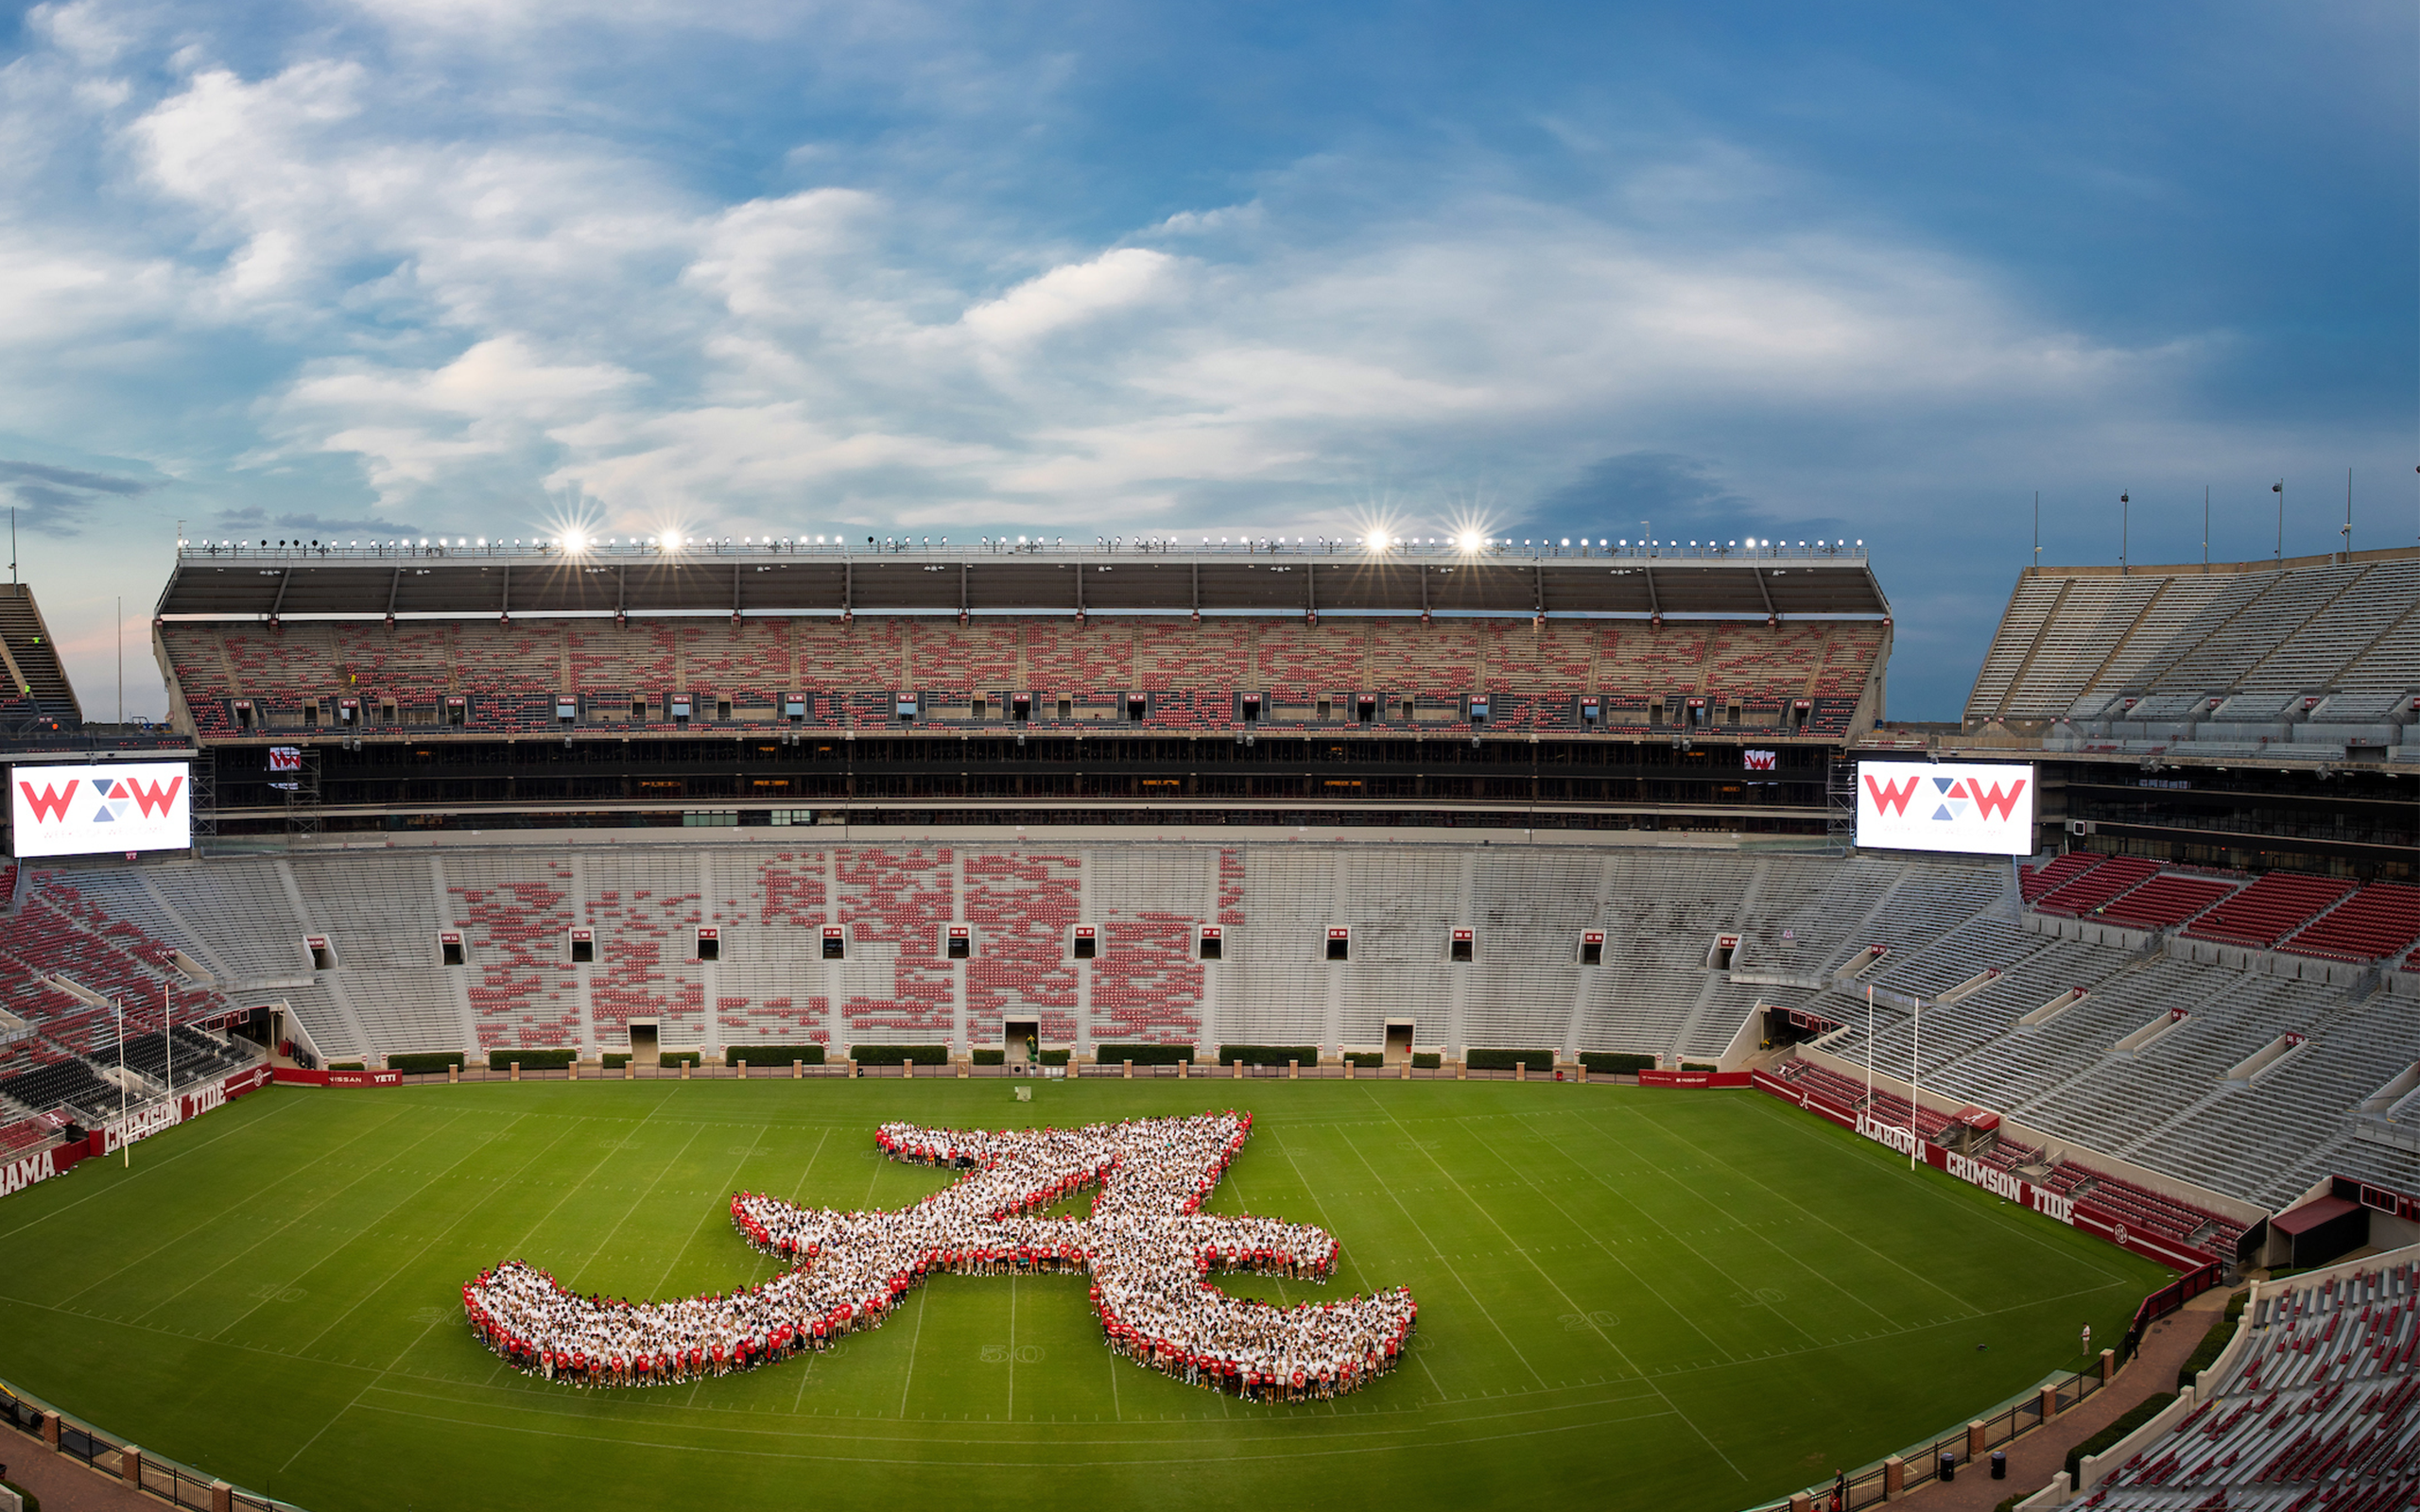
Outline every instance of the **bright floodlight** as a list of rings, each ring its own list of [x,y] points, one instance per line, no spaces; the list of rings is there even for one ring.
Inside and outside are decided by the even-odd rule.
[[[1456,538],[1456,546],[1466,555],[1476,554],[1482,550],[1484,545],[1483,538],[1476,532],[1464,531]]]
[[[1391,542],[1388,535],[1383,531],[1374,531],[1368,539],[1369,548],[1374,552],[1385,552],[1389,547]]]
[[[562,541],[563,548],[568,554],[577,555],[584,553],[589,543],[583,534],[578,531],[571,531],[564,536]]]
[[[667,553],[677,551],[681,544],[681,539],[677,532],[665,531],[659,539],[659,546]]]

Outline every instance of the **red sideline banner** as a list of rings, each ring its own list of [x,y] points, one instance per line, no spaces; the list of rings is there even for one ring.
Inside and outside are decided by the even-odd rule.
[[[78,1142],[0,1162],[0,1195],[9,1194],[49,1178],[69,1169],[88,1153],[90,1144]]]
[[[2120,1217],[1996,1168],[1920,1140],[1915,1131],[1904,1125],[1882,1123],[1759,1069],[1750,1074],[1753,1086],[1904,1155],[1916,1154],[1929,1166],[2071,1227],[2081,1228],[2142,1257],[2187,1273],[2216,1263],[2213,1256],[2160,1235],[2132,1228]]]
[[[89,1138],[90,1152],[96,1156],[109,1154],[223,1106],[226,1102],[269,1083],[270,1067],[259,1064],[216,1082],[137,1108],[125,1117],[95,1129]]]
[[[307,1070],[292,1067],[276,1067],[273,1076],[278,1083],[325,1087],[354,1088],[401,1086],[402,1073],[394,1071],[347,1071]]]
[[[1645,1069],[1637,1073],[1638,1084],[1643,1087],[1659,1087],[1691,1089],[1730,1089],[1746,1088],[1754,1085],[1753,1073],[1716,1073]]]

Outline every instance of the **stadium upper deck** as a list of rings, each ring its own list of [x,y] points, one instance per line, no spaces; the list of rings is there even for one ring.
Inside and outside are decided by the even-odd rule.
[[[828,805],[871,795],[919,801],[915,813],[1074,809],[1109,799],[1254,806],[1569,802],[1600,807],[1783,806],[1821,830],[1823,757],[1880,714],[1891,615],[1862,552],[1848,546],[1720,546],[1278,542],[932,546],[895,540],[865,547],[728,541],[565,550],[561,544],[186,546],[159,605],[154,636],[177,724],[219,748],[295,743],[322,748],[328,802],[372,813],[506,801],[567,806]],[[237,756],[221,772],[227,807],[276,807]],[[1737,748],[1751,745],[1812,754],[1771,759],[1752,795]],[[378,750],[406,745],[443,771],[376,770]],[[1539,776],[1559,764],[1589,768],[1572,783]]]
[[[1982,759],[2043,761],[2043,819],[2091,849],[2238,869],[2318,869],[2354,877],[2412,880],[2420,838],[2406,778],[2420,770],[2420,742],[2410,737],[2420,713],[2420,550],[2403,548],[2294,559],[2148,567],[2057,567],[2022,575],[1974,686],[1962,734],[1935,738],[1936,748]]]
[[[2300,724],[2343,731],[2316,737],[2312,745],[2395,745],[2420,694],[2420,549],[2402,548],[2292,560],[2135,568],[2064,567],[2029,572],[2018,581],[1967,706],[1967,725],[2073,723],[2075,735],[2269,744],[2296,742]]]

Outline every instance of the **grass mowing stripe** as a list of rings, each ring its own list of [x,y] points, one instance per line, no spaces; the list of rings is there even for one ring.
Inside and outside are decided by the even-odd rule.
[[[171,1302],[227,1267],[289,1229],[311,1213],[367,1180],[394,1160],[452,1125],[453,1119],[392,1152],[385,1160],[375,1162],[340,1186],[208,1269],[189,1277],[184,1283],[135,1316],[139,1320]],[[268,1299],[265,1297],[221,1326],[217,1332],[221,1333],[252,1314]]]
[[[1536,1135],[1583,1174],[1635,1209],[1711,1270],[1737,1285],[1738,1279],[1694,1246],[1688,1244],[1646,1208],[1589,1167],[1551,1136]],[[1795,1269],[1810,1274],[1852,1303],[1880,1318],[1888,1316],[1816,1267],[1772,1241],[1759,1226],[1732,1220],[1730,1231],[1746,1233],[1786,1260]],[[1665,1177],[1687,1195],[1704,1201],[1704,1194],[1671,1175],[1659,1160],[1647,1160],[1640,1162],[1651,1172]],[[1780,1312],[1776,1305],[1758,1297],[1756,1303],[1812,1340],[1817,1336]],[[1742,1296],[1755,1297],[1755,1293],[1743,1284],[1739,1289]]]
[[[1790,1118],[1778,1100],[1763,1095],[1757,1102],[1769,1105],[1757,1110],[1803,1139],[1833,1145],[1840,1142],[1824,1140],[1821,1128],[1838,1128],[1824,1120],[1811,1115]],[[2045,1249],[2050,1248],[2043,1230],[2029,1223],[2003,1219],[1994,1214],[1993,1221],[2011,1233]],[[1940,1201],[1956,1201],[1952,1189],[1922,1180],[1912,1185]],[[2119,1272],[2081,1256],[2066,1256],[2116,1282],[2122,1280]],[[1858,1137],[1851,1148],[1860,1145],[1872,1146],[1867,1160],[1879,1159],[1884,1147]],[[1897,1157],[1891,1158],[1894,1170]],[[1954,1183],[1958,1187],[1971,1184]]]
[[[140,1179],[219,1143],[257,1128],[258,1124],[283,1110],[283,1106],[272,1103],[269,1111],[248,1123],[240,1122],[223,1129],[213,1130],[199,1143],[159,1160],[126,1176],[123,1180]],[[98,1197],[117,1191],[114,1186],[73,1200],[13,1228],[0,1231],[0,1243]],[[234,1107],[240,1110],[246,1099],[236,1099]]]
[[[1591,1233],[1530,1178],[1525,1169],[1507,1158],[1481,1135],[1475,1133],[1473,1137],[1480,1146],[1508,1169],[1516,1172],[1539,1197],[1583,1233],[1647,1290],[1686,1321],[1708,1344],[1728,1360],[1738,1358],[1735,1352],[1717,1342],[1687,1310],[1679,1307],[1604,1243],[1600,1236]],[[1663,1232],[1669,1241],[1685,1250],[1709,1271],[1737,1285],[1738,1279],[1695,1246],[1691,1245],[1643,1204],[1631,1199],[1599,1174],[1586,1171],[1583,1165],[1582,1170]],[[1755,1305],[1765,1308],[1778,1320],[1814,1343],[1815,1335],[1783,1314],[1770,1303],[1757,1298]],[[1556,1153],[1580,1164],[1567,1151],[1556,1146]],[[1741,1286],[1741,1295],[1753,1297],[1754,1294]],[[1729,1231],[1736,1232],[1738,1227],[1735,1224]]]
[[[396,1366],[411,1355],[442,1320],[441,1316],[434,1319],[378,1373],[363,1384],[351,1402],[335,1414],[280,1467],[280,1473],[285,1472],[338,1420],[357,1406],[361,1399],[390,1374]],[[389,1275],[389,1281],[366,1293],[342,1314],[333,1319],[317,1334],[303,1346],[305,1352],[329,1332],[376,1292],[381,1290],[396,1277],[401,1275],[439,1242],[439,1238],[432,1238],[409,1258],[399,1263]],[[440,1175],[449,1175],[473,1156],[484,1151],[517,1125],[520,1121],[516,1120],[490,1136]],[[559,1133],[556,1140],[549,1143],[522,1164],[517,1170],[526,1170],[541,1157],[549,1151],[564,1136]],[[440,1177],[433,1176],[417,1191],[424,1190]],[[471,1211],[475,1211],[480,1203],[475,1203]]]
[[[1806,1207],[1778,1190],[1747,1175],[1729,1163],[1717,1160],[1782,1205],[1793,1209],[1923,1285],[1940,1293],[1961,1307],[1972,1306],[1931,1279],[1833,1223],[1822,1213]],[[1646,1120],[1659,1135],[1684,1144],[1690,1143],[1651,1117]],[[1694,1145],[1689,1145],[1694,1152],[1704,1154]]]
[[[1667,1404],[1680,1419],[1703,1440],[1711,1451],[1743,1482],[1749,1479],[1746,1475],[1714,1439],[1696,1421],[1684,1412],[1658,1387],[1658,1396],[1664,1396]],[[1530,1265],[1573,1313],[1585,1316],[1589,1315],[1569,1295],[1537,1261],[1525,1250],[1519,1250],[1529,1262]],[[1437,1160],[1432,1152],[1428,1152],[1424,1147],[1424,1153],[1428,1159],[1456,1187],[1458,1191],[1462,1191],[1467,1200],[1471,1200],[1474,1207],[1478,1209],[1487,1219],[1506,1239],[1508,1243],[1512,1243],[1512,1236],[1484,1206],[1477,1203],[1476,1199],[1469,1199],[1468,1194],[1459,1179]],[[1613,1339],[1609,1332],[1591,1317],[1591,1326],[1614,1351],[1629,1366],[1635,1369],[1635,1365],[1626,1350]],[[1483,1136],[1475,1136],[1483,1148],[1490,1148],[1490,1154],[1494,1154],[1492,1147],[1488,1147]],[[1400,1122],[1392,1119],[1392,1111],[1389,1110],[1390,1121],[1395,1123],[1398,1129],[1402,1128]],[[1407,1129],[1403,1131],[1409,1141],[1410,1131]],[[1372,1101],[1377,1102],[1374,1094]]]
[[[684,1423],[689,1430],[732,1440],[789,1437],[883,1444],[928,1443],[927,1435],[889,1429],[899,1421],[883,1413],[870,1419],[887,1426],[884,1431],[828,1429],[808,1424],[764,1428],[751,1421]],[[1642,1404],[1660,1401],[1651,1391],[1606,1393],[1563,1402],[1506,1408],[1480,1401],[1447,1414],[1423,1414],[1424,1418],[1443,1418],[1450,1424],[1490,1424],[1609,1406]],[[1195,1437],[1201,1424],[1197,1420],[1137,1422],[1112,1437],[1093,1437],[1070,1432],[1053,1435],[1055,1448],[1130,1449],[1150,1453],[1159,1443],[1184,1443]],[[585,1394],[573,1393],[571,1399],[553,1393],[544,1401],[508,1403],[486,1411],[503,1410],[536,1418],[587,1420]],[[1436,1421],[1399,1425],[1357,1426],[1340,1420],[1320,1428],[1321,1438],[1399,1438],[1435,1435]],[[1003,1420],[953,1427],[953,1439],[987,1447],[1032,1443],[1032,1433]],[[1239,1431],[1223,1435],[1230,1443],[1301,1443],[1301,1429],[1271,1418],[1268,1403],[1252,1404],[1270,1419],[1266,1432]],[[610,1419],[615,1429],[663,1422],[662,1413],[633,1413]],[[455,1402],[457,1399],[388,1386],[380,1394],[408,1400]],[[485,1415],[463,1420],[490,1424],[493,1417]],[[1632,1416],[1666,1416],[1661,1405],[1655,1412]],[[734,1413],[735,1419],[763,1416]]]
[[[1492,1310],[1483,1303],[1459,1269],[1444,1258],[1444,1253],[1412,1215],[1409,1210],[1390,1188],[1390,1197],[1423,1241],[1440,1260],[1481,1314],[1487,1317],[1512,1354],[1542,1386],[1545,1380],[1512,1340]],[[1370,1172],[1374,1179],[1385,1185],[1375,1167],[1347,1133],[1341,1137],[1344,1143]]]
[[[96,1276],[84,1286],[61,1297],[61,1301],[69,1301],[124,1272],[150,1261],[166,1250],[182,1247],[193,1235],[216,1223],[223,1221],[252,1201],[280,1190],[264,1183],[233,1207],[220,1205],[206,1218],[129,1261],[117,1269]],[[330,1157],[387,1126],[389,1119],[362,1131],[341,1144],[324,1150],[305,1165],[304,1169],[322,1163]],[[113,1194],[121,1188],[112,1188]]]
[[[626,1436],[618,1441],[650,1449],[822,1463],[859,1464],[903,1468],[926,1468],[930,1462],[920,1457],[814,1454],[777,1451],[702,1446]],[[1402,1446],[1388,1444],[1332,1448],[1290,1448],[1283,1454],[1236,1454],[1230,1452],[1198,1455],[1150,1454],[1150,1465],[1217,1464],[1260,1460],[1297,1460],[1404,1452]],[[1672,1415],[1669,1409],[1547,1428],[1530,1429],[1452,1440],[1458,1446],[1497,1442],[1600,1428],[1606,1422],[1637,1422]],[[364,1410],[496,1432],[590,1441],[590,1435],[540,1429],[508,1428],[484,1420],[472,1423],[459,1418],[383,1407],[372,1402]],[[959,1459],[953,1463],[979,1469],[1029,1469],[1069,1463],[1057,1457],[1063,1444],[1037,1445],[1037,1453],[1051,1455],[1048,1459],[1003,1460]],[[1123,1466],[1134,1463],[1131,1460],[1077,1460],[1074,1465]]]
[[[695,1244],[698,1233],[701,1232],[714,1216],[714,1211],[710,1207],[693,1228],[689,1236],[666,1263],[664,1272],[654,1286],[646,1294],[650,1298],[660,1297],[680,1261]],[[742,1153],[733,1168],[732,1177],[726,1178],[726,1185],[742,1169],[761,1140],[761,1129]]]

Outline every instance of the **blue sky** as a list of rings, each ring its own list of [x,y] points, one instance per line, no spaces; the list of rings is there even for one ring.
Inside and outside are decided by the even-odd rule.
[[[92,713],[114,713],[114,600],[126,601],[129,713],[163,711],[145,627],[181,520],[192,536],[541,535],[576,517],[606,530],[1126,533],[1199,528],[1314,533],[1381,517],[1409,530],[1478,517],[1507,532],[1865,538],[1897,612],[1892,713],[1954,718],[2041,512],[2045,561],[2115,560],[2117,494],[2132,492],[2135,561],[2198,559],[2206,486],[2218,558],[2267,556],[2276,538],[2271,482],[2288,480],[2287,553],[2330,550],[2353,469],[2357,548],[2420,539],[2419,21],[2408,4],[2128,6],[797,5],[479,0],[223,6],[81,0],[19,11],[0,28],[0,487],[19,509],[20,551]]]

